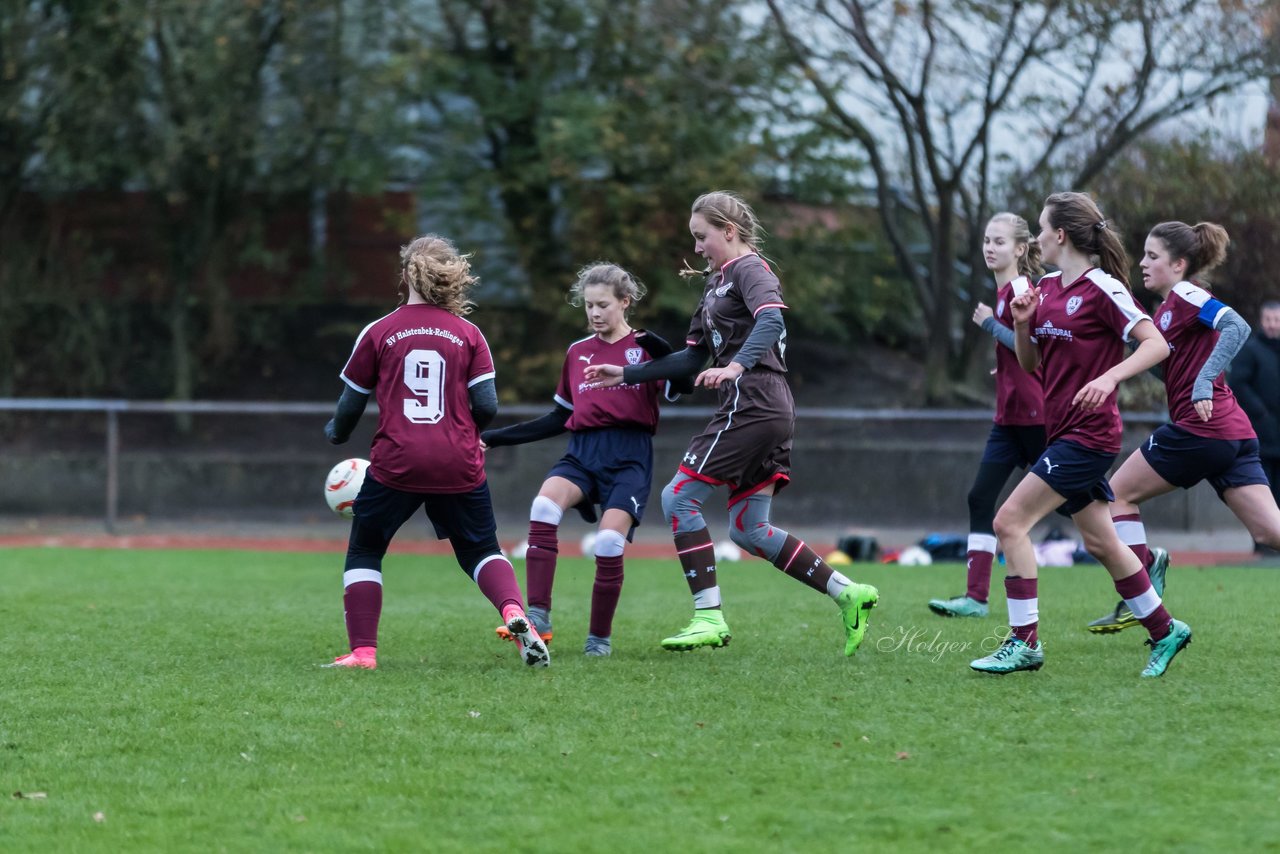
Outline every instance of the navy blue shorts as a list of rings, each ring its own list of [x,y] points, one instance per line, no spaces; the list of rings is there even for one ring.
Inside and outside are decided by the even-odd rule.
[[[1070,441],[1059,439],[1045,449],[1030,471],[1042,480],[1067,501],[1056,511],[1069,518],[1095,500],[1114,501],[1114,495],[1105,476],[1116,458],[1116,454],[1091,449]]]
[[[1269,485],[1259,454],[1259,442],[1255,439],[1232,440],[1202,437],[1176,425],[1167,424],[1158,428],[1141,446],[1141,452],[1154,471],[1168,483],[1186,489],[1208,479],[1220,498],[1227,489],[1256,484]]]
[[[1024,468],[1036,461],[1045,447],[1046,434],[1043,425],[1009,425],[993,424],[983,452],[982,463],[999,463]]]
[[[382,484],[367,472],[355,504],[345,568],[366,568],[381,569],[381,560],[396,532],[421,506],[432,524],[438,539],[449,539],[462,568],[469,574],[481,558],[500,552],[490,492],[487,482],[467,493],[435,494],[405,492]]]
[[[646,431],[627,428],[603,428],[573,432],[565,455],[553,466],[548,475],[561,477],[578,486],[591,504],[600,506],[601,510],[620,509],[630,514],[635,525],[640,525],[651,487],[653,468],[652,435]]]

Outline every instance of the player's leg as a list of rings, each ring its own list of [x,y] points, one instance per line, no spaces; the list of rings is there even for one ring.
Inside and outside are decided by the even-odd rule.
[[[1191,641],[1191,629],[1187,624],[1174,619],[1165,607],[1159,594],[1153,587],[1147,572],[1136,555],[1121,541],[1111,520],[1109,502],[1098,499],[1079,509],[1072,517],[1083,538],[1086,549],[1101,562],[1111,575],[1116,589],[1122,599],[1149,634],[1148,645],[1152,647],[1147,666],[1142,672],[1143,677],[1155,677],[1163,674],[1175,655]]]
[[[1028,476],[1023,479],[997,511],[993,526],[1005,554],[1007,570],[1005,585],[1010,631],[1009,635],[1002,645],[990,655],[971,662],[970,667],[981,672],[1002,674],[1023,670],[1037,670],[1043,665],[1043,651],[1038,639],[1038,568],[1030,533],[1034,525],[1064,502],[1065,498],[1041,477]],[[1036,475],[1043,465],[1043,460],[1031,472]]]
[[[855,583],[831,567],[802,540],[783,529],[774,526],[770,521],[771,507],[775,484],[769,483],[754,492],[734,499],[730,505],[730,538],[745,551],[763,558],[787,575],[832,598],[841,610],[845,633],[845,655],[854,655],[866,632],[870,610],[878,604],[878,591],[873,586]]]
[[[544,641],[550,643],[553,636],[551,619],[552,591],[558,556],[558,529],[566,509],[584,501],[584,491],[575,483],[560,475],[552,475],[547,478],[531,505],[526,560],[526,594],[528,601],[527,614],[533,621]],[[511,639],[503,624],[496,629],[500,638]]]
[[[481,592],[502,616],[503,622],[514,640],[522,660],[530,666],[547,666],[550,660],[547,648],[532,621],[526,614],[523,600],[512,565],[502,552],[498,542],[490,492],[486,482],[468,493],[425,496],[425,508],[439,538],[449,538],[460,568],[474,581]]]
[[[422,503],[420,496],[399,491],[378,482],[371,474],[367,474],[355,504],[343,576],[344,590],[344,615],[351,653],[337,657],[331,666],[375,669],[377,640],[383,596],[382,561],[393,536]]]
[[[1157,595],[1163,596],[1169,553],[1162,548],[1149,548],[1139,505],[1150,499],[1178,489],[1152,463],[1166,469],[1170,455],[1176,451],[1172,448],[1166,450],[1161,433],[1157,431],[1125,460],[1110,481],[1115,498],[1110,507],[1110,514],[1119,539],[1134,553],[1147,571]],[[1140,621],[1121,598],[1111,611],[1086,625],[1089,631],[1103,634],[1114,633],[1139,625]]]
[[[1258,484],[1227,488],[1222,494],[1222,500],[1226,503],[1233,513],[1245,526],[1255,543],[1275,549],[1280,549],[1280,509],[1268,485]]]
[[[612,626],[624,580],[624,564],[623,557],[627,540],[627,534],[636,521],[628,511],[610,507],[604,511],[595,542],[594,551],[596,570],[593,584],[588,634],[584,647],[584,654],[591,656],[607,656],[611,654]]]
[[[720,589],[717,581],[714,548],[701,508],[715,488],[714,484],[687,473],[682,468],[663,490],[661,499],[664,516],[671,527],[678,557],[694,601],[695,617],[684,630],[662,641],[663,648],[676,651],[690,650],[701,646],[722,647],[731,640],[731,634],[723,615]]]

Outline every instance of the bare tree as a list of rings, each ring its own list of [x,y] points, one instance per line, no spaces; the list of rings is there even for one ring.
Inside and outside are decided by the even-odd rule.
[[[957,332],[971,325],[956,323],[987,279],[977,254],[981,230],[996,206],[1039,204],[1033,194],[1046,189],[1086,189],[1124,147],[1159,125],[1263,79],[1276,68],[1275,48],[1267,43],[1261,22],[1273,0],[1010,0],[767,0],[773,20],[818,97],[809,110],[789,106],[791,118],[806,120],[862,149],[872,174],[883,228],[924,317],[928,400],[947,398],[951,383],[966,371],[971,337]],[[912,250],[915,240],[927,244],[927,258]]]

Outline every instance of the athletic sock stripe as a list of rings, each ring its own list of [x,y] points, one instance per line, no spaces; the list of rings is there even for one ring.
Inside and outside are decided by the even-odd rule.
[[[1007,603],[1010,622],[1011,627],[1019,627],[1033,624],[1038,622],[1038,597],[1033,599],[1008,599]]]
[[[710,542],[698,545],[682,550],[677,550],[677,555],[682,555],[697,551],[701,549],[714,549],[714,544]]]
[[[482,559],[477,565],[473,571],[472,574],[473,581],[478,582],[479,575],[482,569],[490,562],[497,560],[506,561],[506,558],[500,554],[494,554]]]
[[[1113,524],[1121,541],[1126,545],[1146,545],[1145,525],[1140,521],[1117,521]]]
[[[1144,618],[1155,612],[1162,604],[1161,599],[1152,587],[1148,587],[1142,594],[1132,599],[1125,598],[1126,603],[1137,619]]]
[[[344,571],[343,580],[344,588],[360,582],[372,582],[382,585],[382,573],[378,570],[367,568],[357,568]]]
[[[967,551],[979,551],[994,554],[997,547],[997,539],[994,534],[976,533],[971,532],[968,536],[967,545]]]
[[[786,572],[799,553],[804,547],[803,540],[797,544],[797,545],[792,554],[783,567],[783,571]]]

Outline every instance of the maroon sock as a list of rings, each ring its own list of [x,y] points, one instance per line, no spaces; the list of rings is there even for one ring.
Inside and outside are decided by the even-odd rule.
[[[1125,543],[1135,554],[1141,561],[1144,568],[1149,568],[1152,564],[1154,559],[1146,543]],[[1118,516],[1114,516],[1112,520],[1114,524],[1119,525],[1126,522],[1142,523],[1142,518],[1140,513],[1124,514]]]
[[[1155,595],[1147,572],[1145,568],[1132,575],[1114,582],[1117,591],[1137,616],[1138,610],[1135,605],[1141,606],[1139,599],[1149,592]],[[1150,614],[1138,618],[1153,640],[1162,640],[1169,632],[1172,618],[1161,601]]]
[[[985,603],[989,600],[990,581],[993,562],[995,557],[993,553],[980,550],[969,550],[967,554],[967,583],[966,596],[980,602]]]
[[[675,547],[691,593],[696,594],[702,591],[717,586],[714,546],[708,529],[704,527],[697,531],[686,533],[675,533],[674,538]]]
[[[500,555],[493,555],[482,560],[477,570],[473,571],[476,582],[480,590],[501,615],[508,606],[513,605],[523,610],[524,605],[512,565],[506,558]]]
[[[344,590],[344,615],[351,650],[366,646],[376,648],[383,592],[381,583],[371,581],[359,581],[346,586]]]
[[[1006,594],[1011,618],[1011,631],[1013,636],[1022,640],[1029,645],[1034,645],[1038,639],[1038,618],[1022,626],[1013,626],[1012,622],[1016,609],[1020,607],[1017,603],[1027,600],[1038,600],[1038,579],[1010,576],[1006,576],[1005,581]],[[1038,614],[1038,603],[1036,609]]]
[[[774,563],[775,566],[789,576],[802,582],[823,594],[827,594],[827,584],[834,570],[803,541],[788,533]]]
[[[624,580],[623,555],[606,557],[596,556],[596,573],[592,593],[592,599],[589,624],[589,633],[600,638],[610,637],[612,625]]]
[[[552,590],[558,553],[557,525],[531,520],[528,540],[529,546],[526,555],[526,590],[530,607],[541,607],[549,612],[551,608]]]

